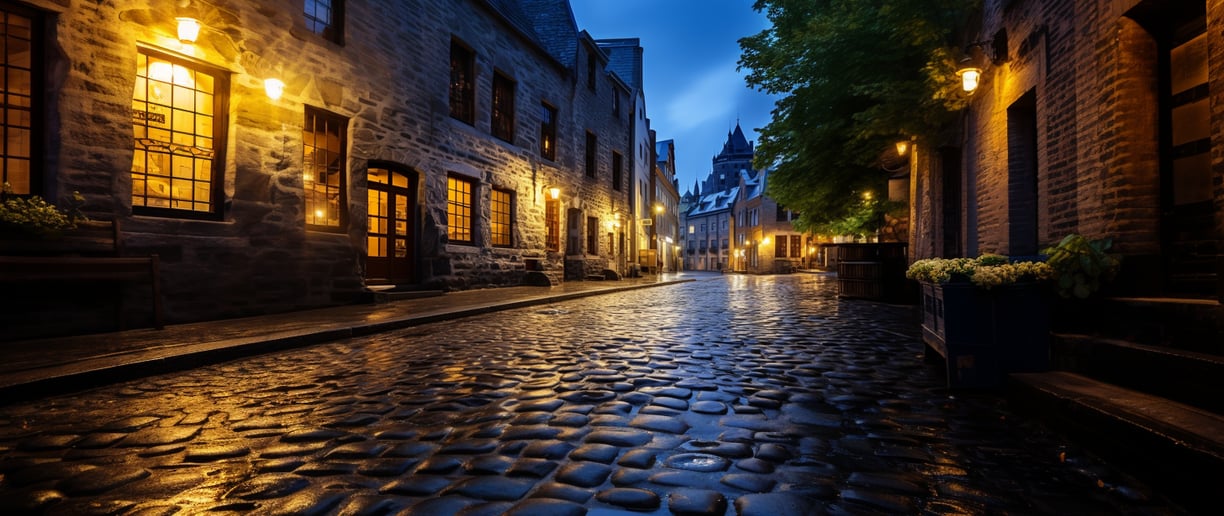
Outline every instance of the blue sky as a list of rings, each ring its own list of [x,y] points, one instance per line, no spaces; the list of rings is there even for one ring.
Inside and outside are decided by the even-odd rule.
[[[597,39],[637,37],[644,49],[644,77],[647,114],[659,140],[675,139],[677,168],[681,194],[691,189],[696,179],[704,180],[712,168],[711,159],[720,152],[727,135],[738,119],[749,140],[757,140],[756,129],[768,123],[774,100],[771,96],[749,88],[736,68],[740,53],[738,38],[758,33],[769,26],[765,16],[752,10],[753,0],[570,0],[577,24]]]

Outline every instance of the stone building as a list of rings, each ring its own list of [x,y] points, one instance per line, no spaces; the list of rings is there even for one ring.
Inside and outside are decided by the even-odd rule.
[[[680,256],[679,233],[679,202],[680,198],[675,177],[676,164],[675,159],[675,142],[669,139],[657,142],[655,150],[656,160],[652,184],[653,197],[651,202],[653,215],[654,241],[658,253],[657,260],[662,271],[679,271],[682,265],[679,261]]]
[[[987,0],[967,46],[971,58],[982,71],[979,88],[968,98],[962,144],[918,150],[912,191],[910,239],[913,259],[937,256],[974,256],[987,252],[1030,256],[1069,233],[1111,238],[1124,260],[1122,275],[1112,286],[1119,293],[1176,297],[1223,297],[1219,271],[1224,247],[1224,114],[1224,42],[1222,1],[1109,0],[1103,2]]]
[[[746,170],[739,173],[739,185],[733,211],[733,251],[732,262],[735,270],[751,273],[779,273],[790,272],[803,267],[808,253],[805,234],[795,229],[792,222],[798,214],[779,205],[771,198],[764,194],[770,171],[766,168],[752,178]]]
[[[631,88],[607,68],[608,57],[590,35],[577,29],[567,0],[409,0],[358,2],[223,2],[206,0],[106,2],[34,0],[0,3],[9,43],[5,66],[12,79],[5,84],[7,145],[3,177],[16,191],[64,203],[75,190],[84,197],[83,212],[96,221],[117,221],[117,249],[130,256],[159,255],[166,320],[177,322],[275,312],[362,300],[368,285],[383,284],[407,288],[466,289],[521,284],[530,271],[549,282],[600,274],[625,263],[627,243],[616,221],[630,219],[628,171],[633,154]],[[123,286],[90,284],[77,292],[123,290],[126,325],[147,324],[148,295]],[[198,21],[194,42],[181,37],[179,17]],[[6,307],[5,313],[21,320],[21,307]]]
[[[731,240],[733,208],[738,195],[738,186],[724,191],[716,191],[696,198],[690,197],[688,209],[684,214],[683,224],[686,229],[684,245],[684,266],[685,270],[710,271],[731,270]]]

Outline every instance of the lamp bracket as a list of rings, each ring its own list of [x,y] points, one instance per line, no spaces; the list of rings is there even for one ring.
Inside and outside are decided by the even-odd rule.
[[[1000,29],[992,39],[981,40],[970,43],[966,45],[964,51],[967,56],[971,51],[975,47],[980,49],[984,55],[988,57],[993,64],[997,65],[1008,61],[1008,39],[1005,29]]]

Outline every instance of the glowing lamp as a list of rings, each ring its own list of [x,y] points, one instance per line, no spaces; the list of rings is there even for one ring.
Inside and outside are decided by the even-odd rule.
[[[269,78],[264,81],[265,94],[272,100],[278,100],[283,94],[285,85],[284,82],[276,78]]]
[[[971,93],[975,91],[979,85],[981,73],[981,69],[971,66],[966,66],[958,70],[957,74],[961,79],[963,90],[968,93]]]
[[[909,146],[909,141],[902,140],[895,143],[895,145],[898,156],[904,156],[908,152]]]
[[[181,42],[191,44],[196,42],[200,32],[201,26],[199,21],[193,18],[187,17],[179,17],[177,20],[177,33],[178,37]]]
[[[557,187],[550,187],[547,189],[550,199],[554,200],[558,200],[561,192],[561,189]]]

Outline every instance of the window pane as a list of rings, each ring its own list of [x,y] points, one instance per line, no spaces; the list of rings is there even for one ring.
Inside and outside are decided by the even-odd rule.
[[[448,238],[451,242],[460,243],[472,243],[472,182],[454,177],[448,177]]]
[[[347,119],[307,106],[303,138],[304,153],[303,160],[303,184],[306,200],[306,224],[331,228],[340,228],[344,222],[345,190],[345,166],[347,162],[344,143]]]

